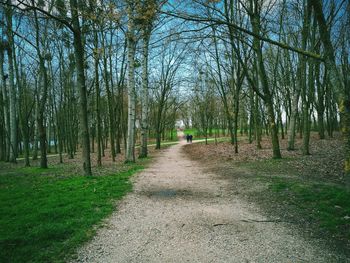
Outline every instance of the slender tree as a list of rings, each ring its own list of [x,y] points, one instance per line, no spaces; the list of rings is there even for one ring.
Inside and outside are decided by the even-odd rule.
[[[16,94],[15,77],[13,61],[14,60],[13,53],[14,45],[12,23],[13,10],[11,6],[11,0],[7,0],[8,5],[5,9],[5,13],[7,28],[6,32],[8,41],[7,51],[9,78],[9,113],[10,119],[9,117],[10,127],[10,154],[9,158],[10,162],[16,162],[17,152],[17,105]]]
[[[83,168],[86,176],[92,174],[91,170],[90,149],[90,143],[88,123],[87,108],[87,95],[84,65],[85,55],[82,32],[79,17],[78,10],[78,5],[77,0],[70,0],[70,9],[72,16],[72,20],[73,42],[74,46],[75,58],[77,77],[77,83],[79,92],[80,106],[80,126],[82,141]]]
[[[264,94],[263,98],[267,109],[270,128],[271,132],[271,136],[273,151],[273,158],[281,158],[281,154],[280,150],[277,127],[275,119],[275,113],[272,95],[271,90],[269,86],[268,77],[265,68],[261,46],[260,41],[258,37],[254,37],[253,44],[257,59],[257,65],[259,77]],[[250,11],[250,17],[253,30],[254,34],[258,36],[261,30],[260,17],[261,5],[255,0],[251,0],[250,3],[251,4]]]
[[[141,13],[142,11],[141,20],[142,22],[140,23],[142,38],[142,78],[141,101],[142,105],[141,122],[141,149],[139,157],[142,158],[147,157],[148,153],[148,131],[149,127],[148,120],[148,107],[149,96],[148,77],[149,73],[148,71],[149,49],[149,43],[152,29],[156,14],[157,2],[156,0],[145,0],[141,6]]]
[[[136,45],[137,41],[135,33],[135,10],[136,6],[135,1],[127,0],[127,12],[128,18],[127,41],[127,45],[128,77],[128,123],[127,134],[126,157],[125,155],[126,162],[135,162],[135,132],[136,110],[136,103],[135,70],[135,57]]]
[[[310,0],[310,3],[314,11],[314,15],[318,23],[320,34],[320,38],[324,46],[325,64],[329,72],[329,78],[331,83],[339,90],[340,96],[340,108],[342,127],[342,131],[346,140],[345,149],[346,153],[344,169],[347,176],[350,176],[350,96],[349,87],[344,86],[344,84],[341,79],[335,60],[335,54],[332,42],[331,43],[330,35],[325,18],[323,13],[321,1],[319,0]]]

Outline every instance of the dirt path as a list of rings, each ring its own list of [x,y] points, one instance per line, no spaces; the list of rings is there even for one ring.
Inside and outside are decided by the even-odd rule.
[[[134,191],[125,198],[119,205],[118,211],[107,220],[104,227],[99,230],[95,238],[78,251],[78,258],[73,262],[197,262],[339,262],[336,256],[301,238],[293,228],[287,224],[279,222],[263,217],[252,204],[246,203],[231,194],[229,190],[229,181],[220,179],[215,175],[203,172],[200,168],[201,164],[186,159],[181,149],[186,142],[170,147],[148,168],[134,178]]]

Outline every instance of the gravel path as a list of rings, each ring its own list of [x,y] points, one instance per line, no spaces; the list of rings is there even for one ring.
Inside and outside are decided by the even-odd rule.
[[[186,159],[181,149],[186,142],[170,147],[148,168],[134,177],[134,191],[125,197],[118,206],[118,210],[108,219],[92,241],[81,248],[74,262],[124,262],[259,262],[343,262],[334,254],[320,248],[318,244],[304,240],[292,226],[278,221],[263,217],[253,205],[240,200],[229,191],[229,181],[221,179],[215,175],[206,173],[201,168],[201,164]]]

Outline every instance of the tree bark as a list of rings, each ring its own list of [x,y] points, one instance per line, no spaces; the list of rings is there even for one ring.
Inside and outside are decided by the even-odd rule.
[[[4,69],[4,57],[5,47],[3,46],[4,42],[1,42],[0,45],[0,79],[1,77],[0,82],[3,99],[3,108],[4,130],[4,161],[9,161],[10,155],[10,123],[8,95],[6,83],[7,76],[5,76]]]
[[[217,44],[216,32],[214,27],[212,27],[213,32],[213,36],[215,51],[215,59],[218,72],[219,82],[217,86],[220,94],[220,96],[224,106],[224,111],[227,119],[229,132],[231,140],[230,141],[233,146],[235,142],[235,134],[233,128],[233,119],[232,115],[230,111],[230,108],[228,104],[227,96],[227,92],[224,87],[225,87],[222,78],[220,61],[219,60],[219,56]]]
[[[102,165],[101,150],[101,126],[100,105],[100,97],[99,76],[99,57],[100,55],[98,45],[98,35],[95,29],[94,36],[94,49],[95,47],[94,54],[94,63],[95,83],[95,87],[96,99],[95,103],[96,119],[96,126],[97,132],[96,136],[97,144],[97,166],[101,167]]]
[[[303,144],[302,151],[303,155],[309,155],[310,153],[309,147],[310,135],[310,99],[311,101],[310,90],[313,85],[313,76],[312,61],[308,60],[309,75],[308,84],[307,86],[306,61],[306,57],[301,55],[300,60],[300,84],[302,97],[302,101],[303,109],[302,107],[303,121]],[[310,19],[310,15],[311,9],[308,3],[304,5],[304,18],[302,34],[302,49],[305,50],[307,49],[307,41],[309,37]],[[312,43],[309,45],[313,46],[314,40],[314,36],[311,40]],[[314,27],[314,35],[316,29]]]
[[[104,75],[104,80],[106,88],[107,94],[108,113],[109,129],[110,144],[111,150],[111,154],[113,162],[115,161],[116,154],[115,149],[115,117],[114,104],[115,106],[114,100],[114,96],[113,92],[111,92],[110,84],[110,80],[108,77],[108,67],[106,53],[105,42],[103,39],[103,55]]]
[[[342,133],[346,141],[345,148],[345,158],[344,167],[345,173],[347,177],[347,181],[349,181],[350,171],[350,96],[348,91],[349,87],[345,87],[342,82],[336,65],[335,58],[335,54],[333,46],[330,37],[330,35],[325,18],[323,13],[321,1],[319,0],[309,0],[313,8],[315,17],[318,23],[320,35],[321,40],[324,46],[325,58],[325,63],[329,73],[329,79],[332,85],[338,88],[340,92],[340,99],[339,108],[341,116]]]
[[[16,162],[17,154],[17,127],[16,96],[16,88],[14,80],[13,52],[14,43],[13,43],[12,20],[12,9],[8,5],[5,9],[5,13],[7,25],[6,33],[8,38],[8,46],[7,50],[8,60],[9,82],[9,110],[10,120],[9,118],[10,124],[10,151],[9,162]],[[11,0],[7,0],[7,3],[11,4]]]
[[[128,25],[127,38],[127,49],[128,71],[128,117],[127,140],[126,154],[125,159],[126,157],[126,162],[135,162],[135,131],[136,109],[136,103],[135,80],[135,52],[136,46],[134,18],[133,10],[134,6],[133,1],[129,0],[127,2]]]
[[[80,98],[80,126],[82,141],[82,147],[83,167],[85,175],[92,175],[91,169],[90,150],[90,142],[88,126],[87,100],[85,77],[84,65],[85,55],[81,29],[78,14],[78,7],[77,0],[70,0],[71,11],[72,15],[73,35],[74,50],[75,54],[77,77],[77,82]]]
[[[296,128],[296,124],[298,113],[298,104],[300,93],[300,86],[297,84],[293,94],[291,111],[291,115],[289,124],[288,139],[288,145],[287,149],[290,150],[295,150],[295,140]]]
[[[39,82],[38,96],[37,96],[39,100],[37,101],[38,105],[37,124],[39,136],[40,146],[40,152],[41,156],[40,161],[40,168],[48,168],[47,161],[47,142],[46,133],[45,120],[46,100],[47,102],[48,84],[49,86],[48,79],[47,70],[45,64],[45,59],[42,54],[40,48],[40,40],[39,23],[36,10],[34,10],[35,27],[36,43],[36,48],[37,54],[39,61],[39,73],[43,77],[41,78],[42,82]]]
[[[261,123],[259,107],[259,97],[256,93],[255,97],[254,108],[255,115],[254,113],[255,134],[256,144],[257,149],[262,149],[261,142],[261,132],[262,134],[261,127]]]
[[[148,140],[148,102],[149,98],[148,85],[148,50],[149,46],[150,32],[147,32],[147,29],[143,29],[143,42],[142,51],[143,55],[142,60],[142,90],[141,99],[142,103],[141,136],[141,149],[139,157],[143,158],[147,157],[148,153],[148,146],[147,148]]]
[[[262,87],[264,94],[264,101],[267,109],[269,126],[270,128],[272,144],[273,152],[273,158],[278,159],[282,157],[281,155],[278,136],[278,132],[275,120],[275,112],[274,108],[272,95],[269,86],[268,79],[265,68],[262,53],[260,40],[256,37],[254,37],[253,44],[256,53],[257,59],[258,72],[261,82]],[[260,34],[260,22],[259,13],[255,12],[255,14],[251,15],[251,21],[254,34]]]
[[[315,69],[315,75],[317,90],[317,106],[316,104],[317,112],[317,122],[319,137],[321,139],[325,139],[325,129],[324,120],[325,106],[324,102],[325,98],[325,87],[324,89],[326,78],[324,78],[324,83],[321,83],[320,78],[320,63],[316,62]]]

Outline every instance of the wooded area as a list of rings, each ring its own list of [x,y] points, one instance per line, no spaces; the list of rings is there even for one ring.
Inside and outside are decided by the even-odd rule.
[[[51,153],[59,154],[61,163],[64,155],[74,158],[77,153],[82,155],[84,174],[91,175],[91,165],[103,166],[102,157],[108,152],[114,161],[117,154],[125,153],[125,162],[135,162],[136,157],[146,157],[149,141],[155,141],[158,150],[163,140],[171,138],[180,121],[187,127],[197,127],[204,137],[229,135],[236,153],[240,153],[238,136],[245,135],[260,149],[262,135],[270,136],[273,149],[273,158],[281,158],[280,139],[288,138],[288,150],[295,150],[295,136],[303,137],[303,154],[310,154],[310,132],[317,131],[320,139],[331,137],[337,132],[342,132],[346,154],[344,168],[346,175],[350,174],[350,5],[349,1],[325,0],[211,0],[176,1],[142,0],[137,1],[79,0],[0,0],[0,76],[0,161],[15,162],[18,157],[24,156],[26,166],[30,165],[32,159],[40,158],[40,167],[48,167],[47,155]],[[91,152],[96,152],[97,163],[91,163]],[[140,144],[139,156],[134,149]]]

